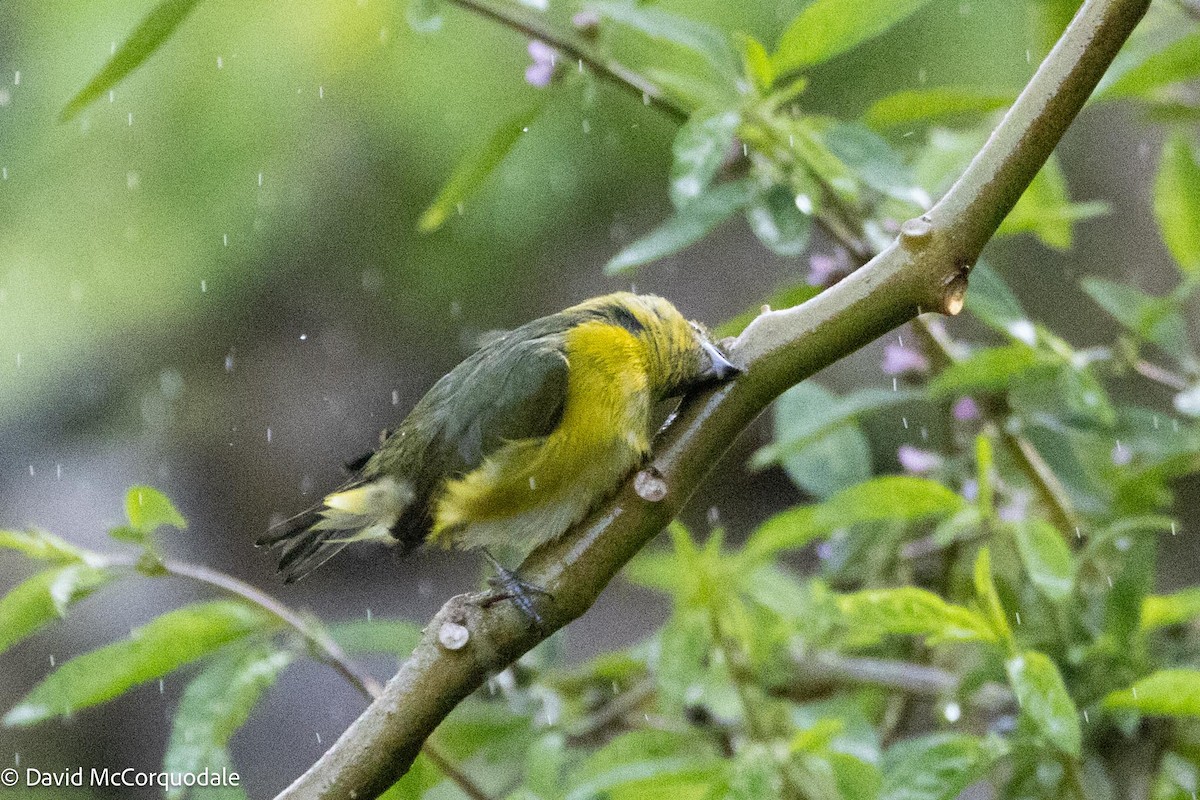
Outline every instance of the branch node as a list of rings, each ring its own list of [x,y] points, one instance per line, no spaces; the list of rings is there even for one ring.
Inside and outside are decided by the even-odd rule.
[[[943,291],[941,299],[941,312],[949,316],[956,316],[964,309],[966,293],[968,287],[967,268],[964,268],[945,279],[942,287]]]
[[[444,621],[439,629],[437,637],[440,645],[447,650],[459,650],[466,646],[470,638],[470,630],[465,626],[453,621]]]
[[[641,470],[635,475],[634,489],[638,496],[646,501],[654,503],[661,502],[668,494],[668,485],[660,472],[655,466],[651,465]]]
[[[911,218],[902,223],[900,230],[900,234],[903,242],[910,247],[922,247],[928,243],[931,237],[932,229],[932,223],[926,215],[921,217]]]

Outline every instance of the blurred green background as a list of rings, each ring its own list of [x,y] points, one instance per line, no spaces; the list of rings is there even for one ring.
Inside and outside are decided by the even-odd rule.
[[[270,559],[250,546],[274,514],[296,512],[340,479],[339,465],[369,447],[486,330],[507,327],[631,282],[601,275],[605,260],[668,213],[666,181],[674,122],[615,88],[578,76],[549,91],[525,84],[525,38],[449,7],[436,34],[414,34],[403,3],[367,0],[247,3],[209,0],[142,69],[66,125],[55,122],[62,105],[91,77],[149,7],[110,1],[4,5],[0,38],[0,527],[40,526],[99,548],[129,484],[150,482],[175,498],[192,527],[166,542],[170,551],[233,573],[329,620],[371,614],[425,620],[448,595],[473,586],[479,569],[473,557],[434,551],[401,562],[377,548],[351,549],[298,587],[277,584]],[[1083,346],[1110,339],[1113,330],[1082,298],[1075,281],[1082,274],[1121,276],[1152,290],[1166,287],[1172,274],[1149,213],[1149,181],[1158,147],[1150,128],[1121,108],[1106,107],[1081,117],[1060,149],[1075,200],[1105,199],[1114,213],[1084,226],[1075,250],[1059,254],[1020,238],[992,247],[991,255],[1032,313]],[[936,2],[885,36],[824,65],[814,74],[805,107],[848,117],[903,86],[965,83],[1006,91],[1019,90],[1042,56],[1057,16],[1040,3]],[[313,760],[361,710],[362,702],[327,668],[310,664],[292,669],[233,744],[253,797],[274,792]],[[82,764],[156,768],[179,686],[170,679],[61,724],[0,733],[0,757],[49,770]],[[665,294],[690,315],[714,324],[803,279],[808,263],[773,257],[739,223],[635,277],[636,289]],[[109,640],[191,595],[164,596],[160,583],[139,594],[122,585],[85,603],[61,626],[6,655],[0,699],[6,709],[58,660]],[[417,234],[416,220],[461,157],[542,92],[550,92],[548,109],[460,216],[432,235]],[[758,440],[752,431],[688,512],[700,520],[714,507],[735,537],[799,496],[781,474],[748,475],[740,467]],[[636,640],[659,624],[666,608],[630,587],[615,585],[565,637],[577,655]],[[664,8],[772,42],[804,2],[723,3],[663,2]],[[833,387],[891,386],[874,350],[851,357],[824,376]],[[877,465],[892,464],[896,445],[913,434],[897,424],[873,429]],[[579,8],[551,1],[549,17],[564,22]],[[5,561],[0,583],[18,578]],[[1196,505],[1193,484],[1180,501]]]

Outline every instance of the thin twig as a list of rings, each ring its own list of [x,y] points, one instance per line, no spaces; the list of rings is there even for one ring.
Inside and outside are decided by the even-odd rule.
[[[460,7],[533,39],[544,42],[571,59],[583,63],[604,79],[644,99],[680,121],[686,120],[691,112],[670,97],[656,84],[612,58],[607,57],[595,46],[576,34],[567,34],[553,29],[543,17],[510,3],[503,5],[485,0],[449,0]]]
[[[158,564],[167,574],[191,580],[220,590],[238,597],[264,610],[294,630],[319,651],[320,659],[334,668],[369,701],[377,700],[383,693],[383,685],[351,659],[323,628],[315,626],[293,609],[254,586],[232,576],[205,566],[166,558]],[[427,740],[422,750],[425,756],[472,800],[491,800],[488,794],[478,787],[471,778],[460,771],[449,758]],[[105,563],[110,566],[137,567],[137,559],[121,557],[106,558]]]
[[[1189,384],[1184,378],[1161,366],[1142,359],[1136,359],[1132,365],[1133,369],[1144,377],[1150,380],[1175,391],[1182,391],[1188,388]]]

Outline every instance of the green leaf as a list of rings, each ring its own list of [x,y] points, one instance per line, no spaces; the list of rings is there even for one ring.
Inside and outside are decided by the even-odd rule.
[[[744,551],[750,559],[767,556],[782,549],[801,547],[837,529],[865,523],[887,521],[912,521],[929,517],[948,516],[966,507],[965,501],[951,490],[933,481],[912,476],[882,476],[843,490],[824,502],[816,505],[793,508],[775,515],[758,528],[747,541]]]
[[[126,515],[131,527],[145,535],[149,534],[159,527],[164,525],[183,530],[187,527],[187,522],[167,497],[156,489],[148,486],[134,486],[126,493],[125,504]]]
[[[750,742],[738,749],[732,760],[729,791],[722,800],[756,800],[784,796],[783,783],[778,762],[767,747],[756,743]]]
[[[954,800],[971,784],[982,777],[993,760],[993,754],[979,738],[959,734],[941,733],[897,742],[884,753],[882,766],[883,784],[877,800]]]
[[[94,100],[108,91],[149,58],[175,31],[200,0],[163,0],[144,18],[91,81],[68,102],[60,114],[60,121],[68,121]]]
[[[997,637],[1011,648],[1014,643],[1014,638],[992,576],[989,548],[984,547],[979,550],[975,562],[973,575],[977,602],[986,616]]]
[[[683,48],[707,62],[719,76],[730,77],[738,73],[738,60],[726,35],[715,27],[650,6],[611,2],[597,2],[587,6],[602,18],[631,28],[652,39]]]
[[[782,467],[794,484],[818,498],[827,498],[840,491],[868,480],[872,473],[871,451],[866,436],[856,423],[846,422],[829,428],[808,440],[803,446],[794,449],[782,459]]]
[[[1027,651],[1006,661],[1006,671],[1022,713],[1045,738],[1063,753],[1079,758],[1082,735],[1078,711],[1066,688],[1058,668],[1048,656],[1038,651]]]
[[[991,93],[972,87],[940,87],[930,89],[904,90],[885,97],[874,103],[864,116],[864,122],[873,128],[910,126],[916,123],[940,122],[946,119],[980,115],[1009,106],[1015,98],[1011,93]]]
[[[643,730],[624,734],[615,738],[588,758],[572,777],[570,790],[565,800],[593,800],[599,796],[609,800],[700,800],[710,794],[713,782],[722,769],[722,763],[714,756],[705,740],[695,736],[663,731]]]
[[[85,562],[95,566],[102,562],[102,557],[97,553],[79,548],[49,532],[37,530],[22,531],[0,530],[0,548],[15,550],[31,558],[60,563]]]
[[[1180,300],[1172,296],[1160,297],[1149,296],[1131,285],[1094,278],[1085,278],[1081,283],[1083,289],[1092,299],[1126,328],[1142,339],[1157,345],[1167,354],[1178,360],[1186,360],[1192,357],[1186,321],[1183,316]]]
[[[1150,55],[1140,63],[1123,73],[1100,91],[1098,97],[1102,99],[1112,99],[1137,95],[1151,100],[1158,90],[1171,84],[1192,79],[1200,75],[1200,32],[1194,32],[1173,42],[1163,49]]]
[[[338,623],[329,626],[329,633],[337,644],[350,654],[369,653],[389,653],[404,659],[413,652],[421,637],[421,627],[405,620],[389,619],[373,619]]]
[[[428,791],[443,781],[443,777],[440,771],[433,765],[423,753],[419,753],[407,773],[385,793],[378,800],[424,800]]]
[[[65,615],[69,605],[82,599],[113,577],[109,571],[82,564],[73,564],[50,569],[37,574],[18,585],[0,599],[0,653],[32,634],[46,623]]]
[[[870,448],[862,432],[854,422],[857,415],[902,399],[904,395],[883,390],[866,390],[841,400],[816,382],[806,381],[785,392],[774,404],[773,413],[777,442],[757,452],[750,463],[755,470],[779,462],[795,484],[818,497],[828,497],[838,491],[868,479],[871,474]]]
[[[773,60],[777,72],[782,74],[825,61],[852,48],[860,43],[883,33],[927,4],[929,0],[813,0],[783,33]]]
[[[986,263],[980,262],[970,271],[969,288],[966,298],[966,309],[995,330],[1031,346],[1036,342],[1036,329],[1015,295],[997,272]]]
[[[685,207],[706,191],[732,148],[741,118],[737,110],[728,109],[716,112],[698,112],[692,115],[677,133],[672,144],[673,160],[670,183],[670,193],[672,201],[677,208]]]
[[[808,247],[812,226],[811,217],[804,214],[796,206],[793,194],[785,187],[777,185],[765,191],[746,210],[747,223],[761,243],[777,255],[788,257],[800,256]]]
[[[465,156],[458,164],[431,204],[425,209],[417,223],[418,230],[424,233],[430,233],[441,227],[457,207],[475,193],[508,154],[540,113],[544,104],[544,99],[540,99],[531,106],[510,117],[497,128],[482,148]]]
[[[1165,244],[1182,272],[1187,275],[1200,274],[1200,168],[1190,142],[1183,133],[1175,133],[1165,142],[1154,190],[1154,209]]]
[[[996,393],[1006,390],[1015,378],[1037,368],[1046,366],[1052,363],[1046,355],[1023,343],[1014,343],[1009,345],[979,349],[963,359],[953,363],[940,373],[929,385],[928,390],[935,398],[943,398],[978,392]]]
[[[947,602],[934,593],[914,587],[870,590],[839,596],[838,605],[854,640],[871,643],[886,635],[916,635],[925,637],[932,643],[956,641],[995,641],[996,637],[991,627],[984,618],[972,610]]]
[[[1051,600],[1060,602],[1069,598],[1073,590],[1075,575],[1070,551],[1062,535],[1050,524],[1038,519],[1032,519],[1016,524],[1014,531],[1019,554],[1031,583]]]
[[[189,683],[181,698],[164,758],[163,769],[167,772],[195,774],[205,769],[216,771],[233,767],[227,746],[233,734],[243,726],[264,691],[272,686],[281,672],[290,664],[294,657],[290,652],[274,650],[264,645],[247,648],[237,648],[218,657]],[[184,787],[171,795],[181,799],[188,796],[188,788]]]
[[[169,612],[134,630],[129,639],[103,647],[72,659],[53,672],[20,701],[3,719],[8,726],[25,726],[101,703],[118,696],[134,686],[164,675],[250,633],[263,629],[271,622],[264,612],[236,601],[215,601],[189,606]]]
[[[908,390],[899,391],[871,388],[863,389],[838,397],[814,381],[806,381],[791,388],[776,401],[773,410],[776,441],[756,452],[750,461],[752,469],[759,469],[782,462],[802,450],[818,438],[836,428],[871,413],[920,399],[922,393]]]
[[[774,83],[776,74],[769,55],[761,42],[748,34],[738,34],[737,39],[741,53],[744,72],[759,92],[764,93],[769,91]]]
[[[606,264],[605,273],[611,275],[626,272],[638,266],[652,262],[677,252],[700,240],[736,212],[747,205],[754,197],[753,187],[746,180],[717,185],[697,197],[684,208],[679,209],[657,228],[629,245]]]
[[[854,122],[841,122],[824,131],[824,140],[830,151],[857,175],[863,183],[879,192],[909,203],[916,203],[924,190],[917,190],[914,179],[900,155],[883,138],[862,124]]]
[[[1167,595],[1149,595],[1143,599],[1141,607],[1141,629],[1146,630],[1187,623],[1200,616],[1200,587],[1192,587]]]
[[[1133,710],[1146,715],[1200,717],[1200,669],[1168,669],[1155,672],[1135,683],[1127,689],[1111,693],[1105,697],[1103,703],[1108,708]]]
[[[1073,223],[1109,213],[1109,206],[1103,202],[1072,203],[1068,197],[1066,179],[1056,157],[1052,156],[1034,178],[998,229],[996,235],[1001,236],[1030,232],[1049,247],[1059,250],[1067,250],[1073,245]]]
[[[1173,400],[1173,406],[1178,413],[1191,417],[1200,417],[1200,381],[1190,387],[1176,394]]]

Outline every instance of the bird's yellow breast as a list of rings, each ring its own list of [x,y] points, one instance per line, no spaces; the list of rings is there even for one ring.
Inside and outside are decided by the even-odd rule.
[[[489,456],[481,466],[459,479],[448,480],[436,503],[430,540],[463,548],[506,542],[523,551],[557,537],[584,516],[636,466],[649,450],[651,402],[644,341],[624,328],[603,322],[588,322],[572,328],[566,335],[565,353],[569,364],[567,390],[560,423],[547,437],[510,442]]]

